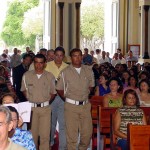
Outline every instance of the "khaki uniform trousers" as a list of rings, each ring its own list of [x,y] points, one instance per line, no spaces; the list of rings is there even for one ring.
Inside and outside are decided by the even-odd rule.
[[[40,136],[40,143],[39,150],[49,150],[50,133],[50,129],[51,115],[51,110],[50,106],[46,106],[44,107],[40,107],[32,108],[32,115],[31,126],[31,130],[33,137],[36,147],[37,150],[38,148],[38,136]]]
[[[92,126],[91,109],[91,105],[90,103],[83,105],[77,105],[71,104],[66,102],[65,105],[65,126],[67,142],[67,150],[76,150],[77,148],[77,144],[79,135],[80,133],[80,141],[78,146],[78,150],[87,150],[88,146],[89,146],[92,135]]]

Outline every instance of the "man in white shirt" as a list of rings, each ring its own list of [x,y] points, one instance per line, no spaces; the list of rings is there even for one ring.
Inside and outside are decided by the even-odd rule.
[[[118,53],[115,53],[113,58],[111,62],[112,66],[114,66],[119,63],[121,63],[120,59],[118,57]]]
[[[121,64],[126,64],[126,60],[127,59],[123,58],[122,52],[121,54],[120,52],[119,57]]]
[[[104,51],[102,51],[102,56],[99,61],[99,64],[106,63],[104,62],[109,62],[109,60],[106,56],[106,52]]]
[[[97,57],[97,61],[99,65],[99,61],[101,58],[101,50],[100,49],[96,49],[96,54],[94,56],[96,59]]]

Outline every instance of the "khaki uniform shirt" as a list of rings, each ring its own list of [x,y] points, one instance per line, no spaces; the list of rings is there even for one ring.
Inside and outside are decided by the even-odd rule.
[[[51,97],[51,94],[56,94],[55,85],[55,80],[54,76],[50,73],[46,71],[45,70],[39,79],[38,79],[37,75],[34,70],[32,71],[28,71],[23,75],[21,91],[26,91],[27,93],[27,99],[31,102],[37,103],[41,103],[47,101],[49,101]]]
[[[63,62],[62,63],[60,67],[58,68],[55,63],[54,61],[50,61],[52,62],[48,62],[46,67],[45,70],[52,73],[55,77],[57,79],[61,71],[69,65]]]
[[[71,65],[69,66],[63,70],[57,83],[56,88],[58,90],[64,90],[65,97],[74,100],[79,101],[83,101],[88,100],[88,96],[90,92],[89,87],[94,87],[94,76],[92,71],[88,66],[82,65],[81,68],[80,74],[77,72],[75,68]]]

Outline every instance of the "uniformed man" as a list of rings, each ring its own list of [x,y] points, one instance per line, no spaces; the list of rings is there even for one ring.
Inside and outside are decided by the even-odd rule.
[[[92,70],[87,66],[81,64],[82,60],[82,53],[80,49],[74,48],[70,53],[72,64],[63,70],[57,83],[56,88],[56,89],[58,93],[65,101],[65,108],[64,112],[65,116],[65,124],[67,143],[67,149],[70,150],[76,150],[77,146],[78,136],[80,133],[80,140],[78,148],[80,150],[87,150],[88,147],[90,143],[90,141],[92,134],[92,126],[91,109],[91,105],[88,100],[88,98],[91,88],[94,87],[94,78]]]
[[[49,105],[49,101],[53,99],[54,99],[56,93],[55,88],[55,80],[54,76],[50,73],[44,70],[46,64],[46,60],[45,56],[41,54],[37,54],[34,58],[34,64],[35,70],[29,71],[25,73],[23,77],[21,91],[23,91],[29,101],[30,103],[31,101],[32,108],[32,112],[31,129],[36,147],[38,147],[38,136],[40,136],[40,143],[39,150],[49,150],[49,144],[50,136],[49,138],[50,132],[50,123],[51,109]]]

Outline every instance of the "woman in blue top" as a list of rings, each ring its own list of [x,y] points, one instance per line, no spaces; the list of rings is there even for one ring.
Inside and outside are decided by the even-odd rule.
[[[110,92],[110,90],[109,86],[107,86],[108,79],[109,79],[107,75],[103,73],[103,74],[100,75],[99,80],[99,85],[96,87],[95,96],[102,96]]]

